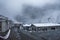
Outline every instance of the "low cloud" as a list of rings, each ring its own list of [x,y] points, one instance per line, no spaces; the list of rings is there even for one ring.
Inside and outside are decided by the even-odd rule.
[[[39,18],[40,17],[39,14],[42,14],[42,20],[44,20],[44,17],[45,15],[49,15],[51,13],[52,14],[52,13],[57,13],[60,10],[60,8],[59,8],[59,0],[0,0],[0,14],[4,15],[10,18],[10,19],[16,20],[14,18],[16,15],[18,15],[26,18],[26,19],[24,19],[25,23],[32,23],[32,22],[35,23],[36,21],[37,23],[41,21],[40,18]],[[25,5],[28,5],[28,6],[33,6],[33,7],[36,7],[37,9],[39,8],[40,9],[40,11],[43,11],[40,13],[37,14],[36,16],[34,13],[33,15],[35,15],[36,18],[34,19],[34,21],[32,21],[33,19],[30,17],[30,15],[26,16],[27,14],[23,13],[25,10],[24,9],[25,8]],[[29,20],[29,21],[26,21],[26,20]],[[57,10],[57,12],[55,12]],[[34,10],[33,10],[34,11]],[[55,10],[55,11],[54,10]],[[42,14],[43,13],[43,14]],[[44,15],[44,16],[43,16]],[[56,16],[56,15],[55,15]],[[39,17],[38,17],[39,16]],[[28,17],[28,18],[27,17]],[[56,18],[56,17],[55,17]],[[45,18],[46,19],[46,18]]]

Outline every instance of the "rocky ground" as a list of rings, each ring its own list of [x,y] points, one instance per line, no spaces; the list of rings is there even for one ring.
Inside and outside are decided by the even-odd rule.
[[[9,38],[6,40],[20,40],[20,35],[19,34],[21,33],[18,33],[18,29],[14,27],[12,29],[11,27],[11,32]]]
[[[47,31],[35,32],[29,32],[31,33],[24,31],[26,32],[22,31],[21,32],[21,38],[24,40],[60,40],[60,30],[49,30],[51,31]]]

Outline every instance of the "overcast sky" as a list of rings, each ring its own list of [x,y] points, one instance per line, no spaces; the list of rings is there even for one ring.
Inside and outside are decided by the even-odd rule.
[[[22,11],[23,8],[23,5],[31,5],[37,7],[43,8],[44,6],[52,4],[52,5],[57,4],[59,4],[60,1],[58,0],[0,0],[0,14],[4,15],[10,18],[11,19],[13,19],[15,15],[19,14],[22,15],[23,15],[22,13],[23,9]]]

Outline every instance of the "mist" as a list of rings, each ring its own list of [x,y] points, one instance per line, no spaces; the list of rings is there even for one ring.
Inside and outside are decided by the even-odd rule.
[[[60,1],[59,0],[0,0],[0,14],[6,16],[10,19],[14,20],[14,21],[23,22],[23,23],[59,23],[60,21],[59,20],[60,20],[59,15],[60,15],[60,12],[59,11],[60,11]],[[29,8],[29,7],[31,7]],[[32,10],[32,11],[31,11]],[[36,11],[37,11],[37,12]],[[18,16],[18,17],[17,17]],[[17,18],[17,19],[16,19]]]

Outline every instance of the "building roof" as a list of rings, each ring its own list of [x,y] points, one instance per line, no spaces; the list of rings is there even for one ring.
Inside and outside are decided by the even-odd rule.
[[[0,20],[8,20],[8,18],[2,15],[0,15]]]
[[[22,26],[31,26],[31,24],[25,24]]]
[[[32,24],[37,27],[42,27],[53,26],[60,26],[60,24],[52,23],[34,23],[36,24]]]
[[[14,22],[14,24],[22,24],[19,22]]]
[[[33,25],[36,27],[42,27],[53,26],[60,26],[60,24],[54,23],[34,23]],[[22,26],[31,26],[33,24],[25,24]]]

